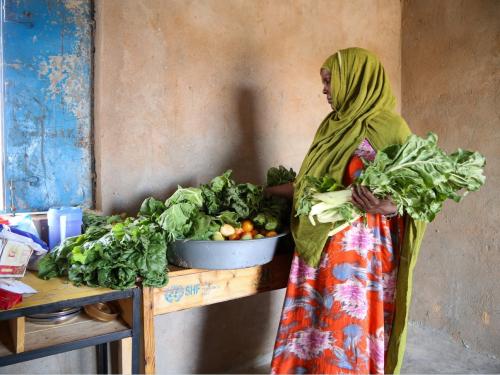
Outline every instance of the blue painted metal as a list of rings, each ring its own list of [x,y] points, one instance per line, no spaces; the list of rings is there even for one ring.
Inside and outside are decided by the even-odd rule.
[[[2,0],[3,10],[2,22],[4,103],[3,119],[5,211],[36,211],[45,210],[52,206],[71,205],[91,206],[93,201],[91,117],[92,41],[92,0]]]

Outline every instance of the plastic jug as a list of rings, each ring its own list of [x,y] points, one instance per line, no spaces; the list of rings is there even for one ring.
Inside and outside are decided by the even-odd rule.
[[[82,209],[79,207],[61,207],[59,208],[50,208],[47,214],[49,230],[49,246],[51,250],[60,243],[63,239],[70,237],[80,235],[82,226]]]

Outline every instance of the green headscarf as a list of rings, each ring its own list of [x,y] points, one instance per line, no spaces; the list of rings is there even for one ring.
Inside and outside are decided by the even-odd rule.
[[[304,188],[304,176],[320,177],[326,174],[341,182],[347,165],[353,153],[363,140],[367,138],[376,151],[392,144],[402,144],[411,133],[404,119],[395,112],[395,98],[392,92],[388,78],[382,65],[376,56],[366,50],[359,48],[349,48],[340,51],[329,57],[321,67],[331,72],[332,112],[327,115],[320,125],[295,181],[294,205],[295,209],[298,198],[302,195]],[[404,351],[409,304],[411,297],[411,284],[412,272],[425,228],[425,224],[407,217],[397,284],[396,311],[386,364],[386,373],[399,373]],[[311,266],[317,267],[331,228],[331,224],[319,224],[312,226],[307,217],[292,217],[292,230],[298,254]]]

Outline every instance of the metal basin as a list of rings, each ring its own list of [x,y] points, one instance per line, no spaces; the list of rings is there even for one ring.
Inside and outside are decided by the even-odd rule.
[[[220,241],[206,240],[208,241],[182,240],[178,240],[174,242],[168,253],[169,263],[184,268],[217,269],[234,269],[251,267],[268,263],[272,260],[280,241],[289,233],[281,233],[274,237],[250,240]]]

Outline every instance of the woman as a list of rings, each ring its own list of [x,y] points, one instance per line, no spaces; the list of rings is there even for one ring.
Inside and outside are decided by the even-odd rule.
[[[292,227],[296,248],[272,362],[272,373],[398,373],[401,367],[405,344],[412,275],[425,225],[406,216],[402,218],[396,214],[396,207],[390,198],[378,199],[365,187],[353,186],[353,201],[366,215],[332,237],[327,237],[331,225],[323,224],[312,226],[305,217],[292,218]],[[394,112],[395,102],[386,74],[380,62],[371,52],[358,48],[349,48],[338,52],[327,59],[320,71],[325,95],[333,110],[320,125],[294,184],[278,186],[269,193],[293,196],[295,205],[304,188],[304,177],[329,175],[349,186],[364,168],[364,160],[372,160],[378,150],[390,145],[403,143],[411,132],[404,120]]]

